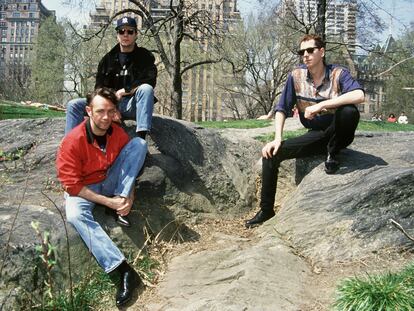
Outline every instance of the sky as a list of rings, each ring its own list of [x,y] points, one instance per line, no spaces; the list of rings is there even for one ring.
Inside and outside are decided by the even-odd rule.
[[[386,22],[387,24],[391,25],[391,17],[389,13],[395,17],[393,20],[392,25],[383,35],[384,39],[387,37],[391,30],[394,37],[398,37],[402,30],[404,30],[404,26],[409,26],[410,21],[414,21],[413,13],[414,11],[414,0],[371,0],[371,2],[377,3],[380,11],[379,12]],[[94,6],[94,1],[87,0],[81,2],[88,3],[88,7],[83,9],[75,8],[71,8],[68,6],[62,4],[65,0],[41,0],[48,10],[55,10],[58,18],[68,17],[73,21],[83,24],[88,23],[89,12]],[[257,10],[258,6],[258,0],[238,0],[238,6],[242,16],[247,16],[252,11]],[[395,3],[395,7],[393,9],[393,3]],[[75,0],[74,2],[78,3],[80,2]]]

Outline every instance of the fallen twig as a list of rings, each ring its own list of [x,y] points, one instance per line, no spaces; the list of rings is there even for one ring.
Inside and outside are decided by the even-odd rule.
[[[397,222],[393,219],[390,219],[390,222],[399,230],[410,240],[414,242],[414,238],[406,232],[404,228]]]

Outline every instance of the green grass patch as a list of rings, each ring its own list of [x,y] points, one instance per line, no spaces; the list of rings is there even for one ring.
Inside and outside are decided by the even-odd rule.
[[[97,268],[92,271],[90,275],[86,276],[79,282],[74,285],[73,294],[73,309],[70,300],[70,294],[68,290],[58,293],[52,300],[47,298],[42,302],[30,307],[30,310],[43,311],[50,311],[55,310],[66,311],[89,310],[101,310],[102,307],[108,307],[108,305],[114,305],[114,296],[118,285],[120,281],[119,276],[116,274],[110,276],[98,268]],[[156,274],[156,270],[159,266],[159,262],[147,255],[140,256],[140,258],[135,268],[143,278],[151,282],[154,281]]]
[[[55,310],[66,311],[89,310],[93,310],[97,307],[110,303],[113,299],[114,293],[115,292],[114,281],[109,276],[109,275],[98,269],[94,269],[88,276],[86,276],[80,281],[74,284],[73,293],[73,306],[71,302],[69,290],[62,292],[56,293],[52,299],[46,295],[42,301],[35,304],[33,300],[24,306],[22,306],[22,310],[50,311]],[[111,297],[110,301],[107,297]]]
[[[375,122],[371,121],[367,121],[361,120],[358,125],[357,130],[361,131],[376,132],[386,132],[409,131],[414,131],[414,124],[404,124],[392,123],[381,121],[377,121]],[[303,128],[298,130],[290,131],[284,131],[283,136],[283,140],[287,139],[297,137],[307,132],[307,129]],[[268,134],[258,136],[254,138],[265,143],[274,140],[274,133],[270,133]]]
[[[358,126],[357,130],[364,131],[382,131],[386,132],[403,131],[414,131],[414,124],[404,124],[392,123],[384,121],[367,121],[361,120],[358,125]]]
[[[30,118],[30,119],[34,118],[57,117],[61,117],[65,116],[65,112],[50,110],[51,109],[38,108],[24,105],[15,103],[8,101],[0,101],[0,120],[11,119]]]
[[[214,121],[194,122],[197,124],[203,127],[208,128],[219,128],[217,129],[232,128],[243,129],[260,128],[269,126],[273,123],[272,122],[271,120],[263,120],[250,119],[246,120],[240,120],[218,121]]]
[[[145,279],[146,279],[151,282],[153,282],[156,275],[156,274],[155,270],[160,266],[159,262],[147,255],[143,255],[145,256],[140,257],[140,259],[138,262],[138,269],[141,275],[143,275]]]
[[[283,134],[283,140],[284,140],[300,136],[307,132],[308,130],[304,128],[300,129],[291,131],[284,131]],[[271,133],[264,135],[256,136],[255,139],[265,143],[273,140],[275,135],[273,134],[275,133]]]
[[[334,310],[339,311],[392,311],[396,310],[405,311],[414,310],[414,264],[411,264],[401,272],[397,273],[387,273],[383,275],[371,276],[364,278],[349,278],[341,282],[337,289],[337,296],[334,305]]]

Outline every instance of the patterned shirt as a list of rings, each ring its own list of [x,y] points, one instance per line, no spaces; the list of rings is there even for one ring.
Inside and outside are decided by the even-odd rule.
[[[306,65],[302,64],[293,70],[289,75],[284,89],[278,103],[274,108],[274,111],[279,111],[284,113],[287,117],[291,116],[294,105],[298,109],[301,122],[306,128],[320,130],[326,129],[331,123],[333,118],[333,114],[336,109],[329,109],[320,113],[311,120],[305,118],[304,114],[306,107],[316,104],[328,99],[335,98],[343,94],[362,88],[358,82],[352,78],[351,74],[346,68],[336,65],[325,65],[325,75],[321,85],[316,87],[313,83],[310,73],[307,69]]]

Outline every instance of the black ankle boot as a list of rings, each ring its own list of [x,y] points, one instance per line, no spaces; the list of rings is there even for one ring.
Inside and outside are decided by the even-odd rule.
[[[116,211],[109,208],[106,208],[105,213],[112,216],[117,223],[122,226],[127,227],[131,227],[131,223],[128,217],[129,216],[122,216],[116,213]]]
[[[333,174],[337,171],[338,171],[340,164],[336,156],[337,155],[335,155],[328,153],[327,158],[325,162],[325,172],[328,174]]]
[[[119,268],[120,272],[120,283],[116,295],[116,304],[118,307],[124,305],[129,302],[132,297],[134,290],[139,287],[142,282],[137,272],[124,261]]]
[[[245,226],[248,228],[250,228],[260,224],[268,220],[274,216],[275,216],[275,212],[272,210],[267,211],[261,210],[253,217],[245,222]]]

